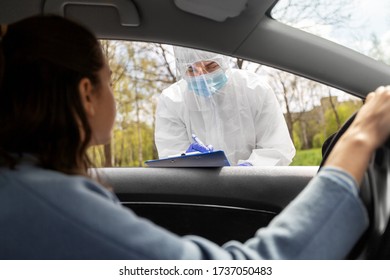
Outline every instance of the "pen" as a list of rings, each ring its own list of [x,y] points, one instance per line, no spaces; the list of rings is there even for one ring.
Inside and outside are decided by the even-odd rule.
[[[204,147],[207,148],[199,138],[193,133],[192,132],[192,137],[195,142]]]
[[[202,152],[196,151],[192,152],[185,152],[180,154],[176,154],[167,156],[167,158],[174,158],[182,156],[185,156],[198,154],[202,154]]]

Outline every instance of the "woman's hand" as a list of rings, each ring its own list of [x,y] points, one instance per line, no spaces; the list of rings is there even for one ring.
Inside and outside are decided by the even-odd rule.
[[[348,172],[360,183],[370,160],[372,153],[386,141],[390,134],[390,86],[381,86],[374,91],[368,94],[365,103],[360,110],[349,128],[338,141],[325,163],[325,166],[334,166],[343,169]]]
[[[374,91],[368,94],[366,100],[365,104],[358,113],[355,120],[352,124],[350,134],[358,134],[355,136],[367,137],[366,141],[371,145],[373,150],[374,150],[380,146],[386,141],[390,134],[390,86],[381,86]]]

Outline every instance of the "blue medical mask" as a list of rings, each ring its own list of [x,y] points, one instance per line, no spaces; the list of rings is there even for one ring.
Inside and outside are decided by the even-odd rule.
[[[187,76],[186,79],[189,89],[196,93],[196,94],[200,96],[209,97],[213,95],[216,91],[220,89],[225,85],[227,81],[227,77],[222,69],[215,70],[216,71],[198,76],[190,76],[192,77]]]

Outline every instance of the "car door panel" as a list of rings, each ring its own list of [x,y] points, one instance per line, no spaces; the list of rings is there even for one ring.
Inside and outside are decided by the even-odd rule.
[[[257,229],[265,226],[293,199],[298,195],[317,171],[318,167],[226,167],[222,168],[101,168],[98,172],[102,180],[112,187],[123,205],[131,209],[136,213],[180,235],[199,235],[221,244],[231,240],[245,241],[253,235]]]

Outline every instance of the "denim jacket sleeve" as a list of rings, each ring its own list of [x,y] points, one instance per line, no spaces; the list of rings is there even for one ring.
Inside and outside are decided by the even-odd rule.
[[[336,168],[326,167],[316,176],[294,201],[289,204],[267,227],[259,229],[255,236],[243,244],[233,241],[224,244],[224,249],[229,252],[232,258],[241,259],[344,259],[368,226],[368,219],[366,210],[358,197],[356,182],[348,173]],[[198,246],[204,242],[197,240]]]

